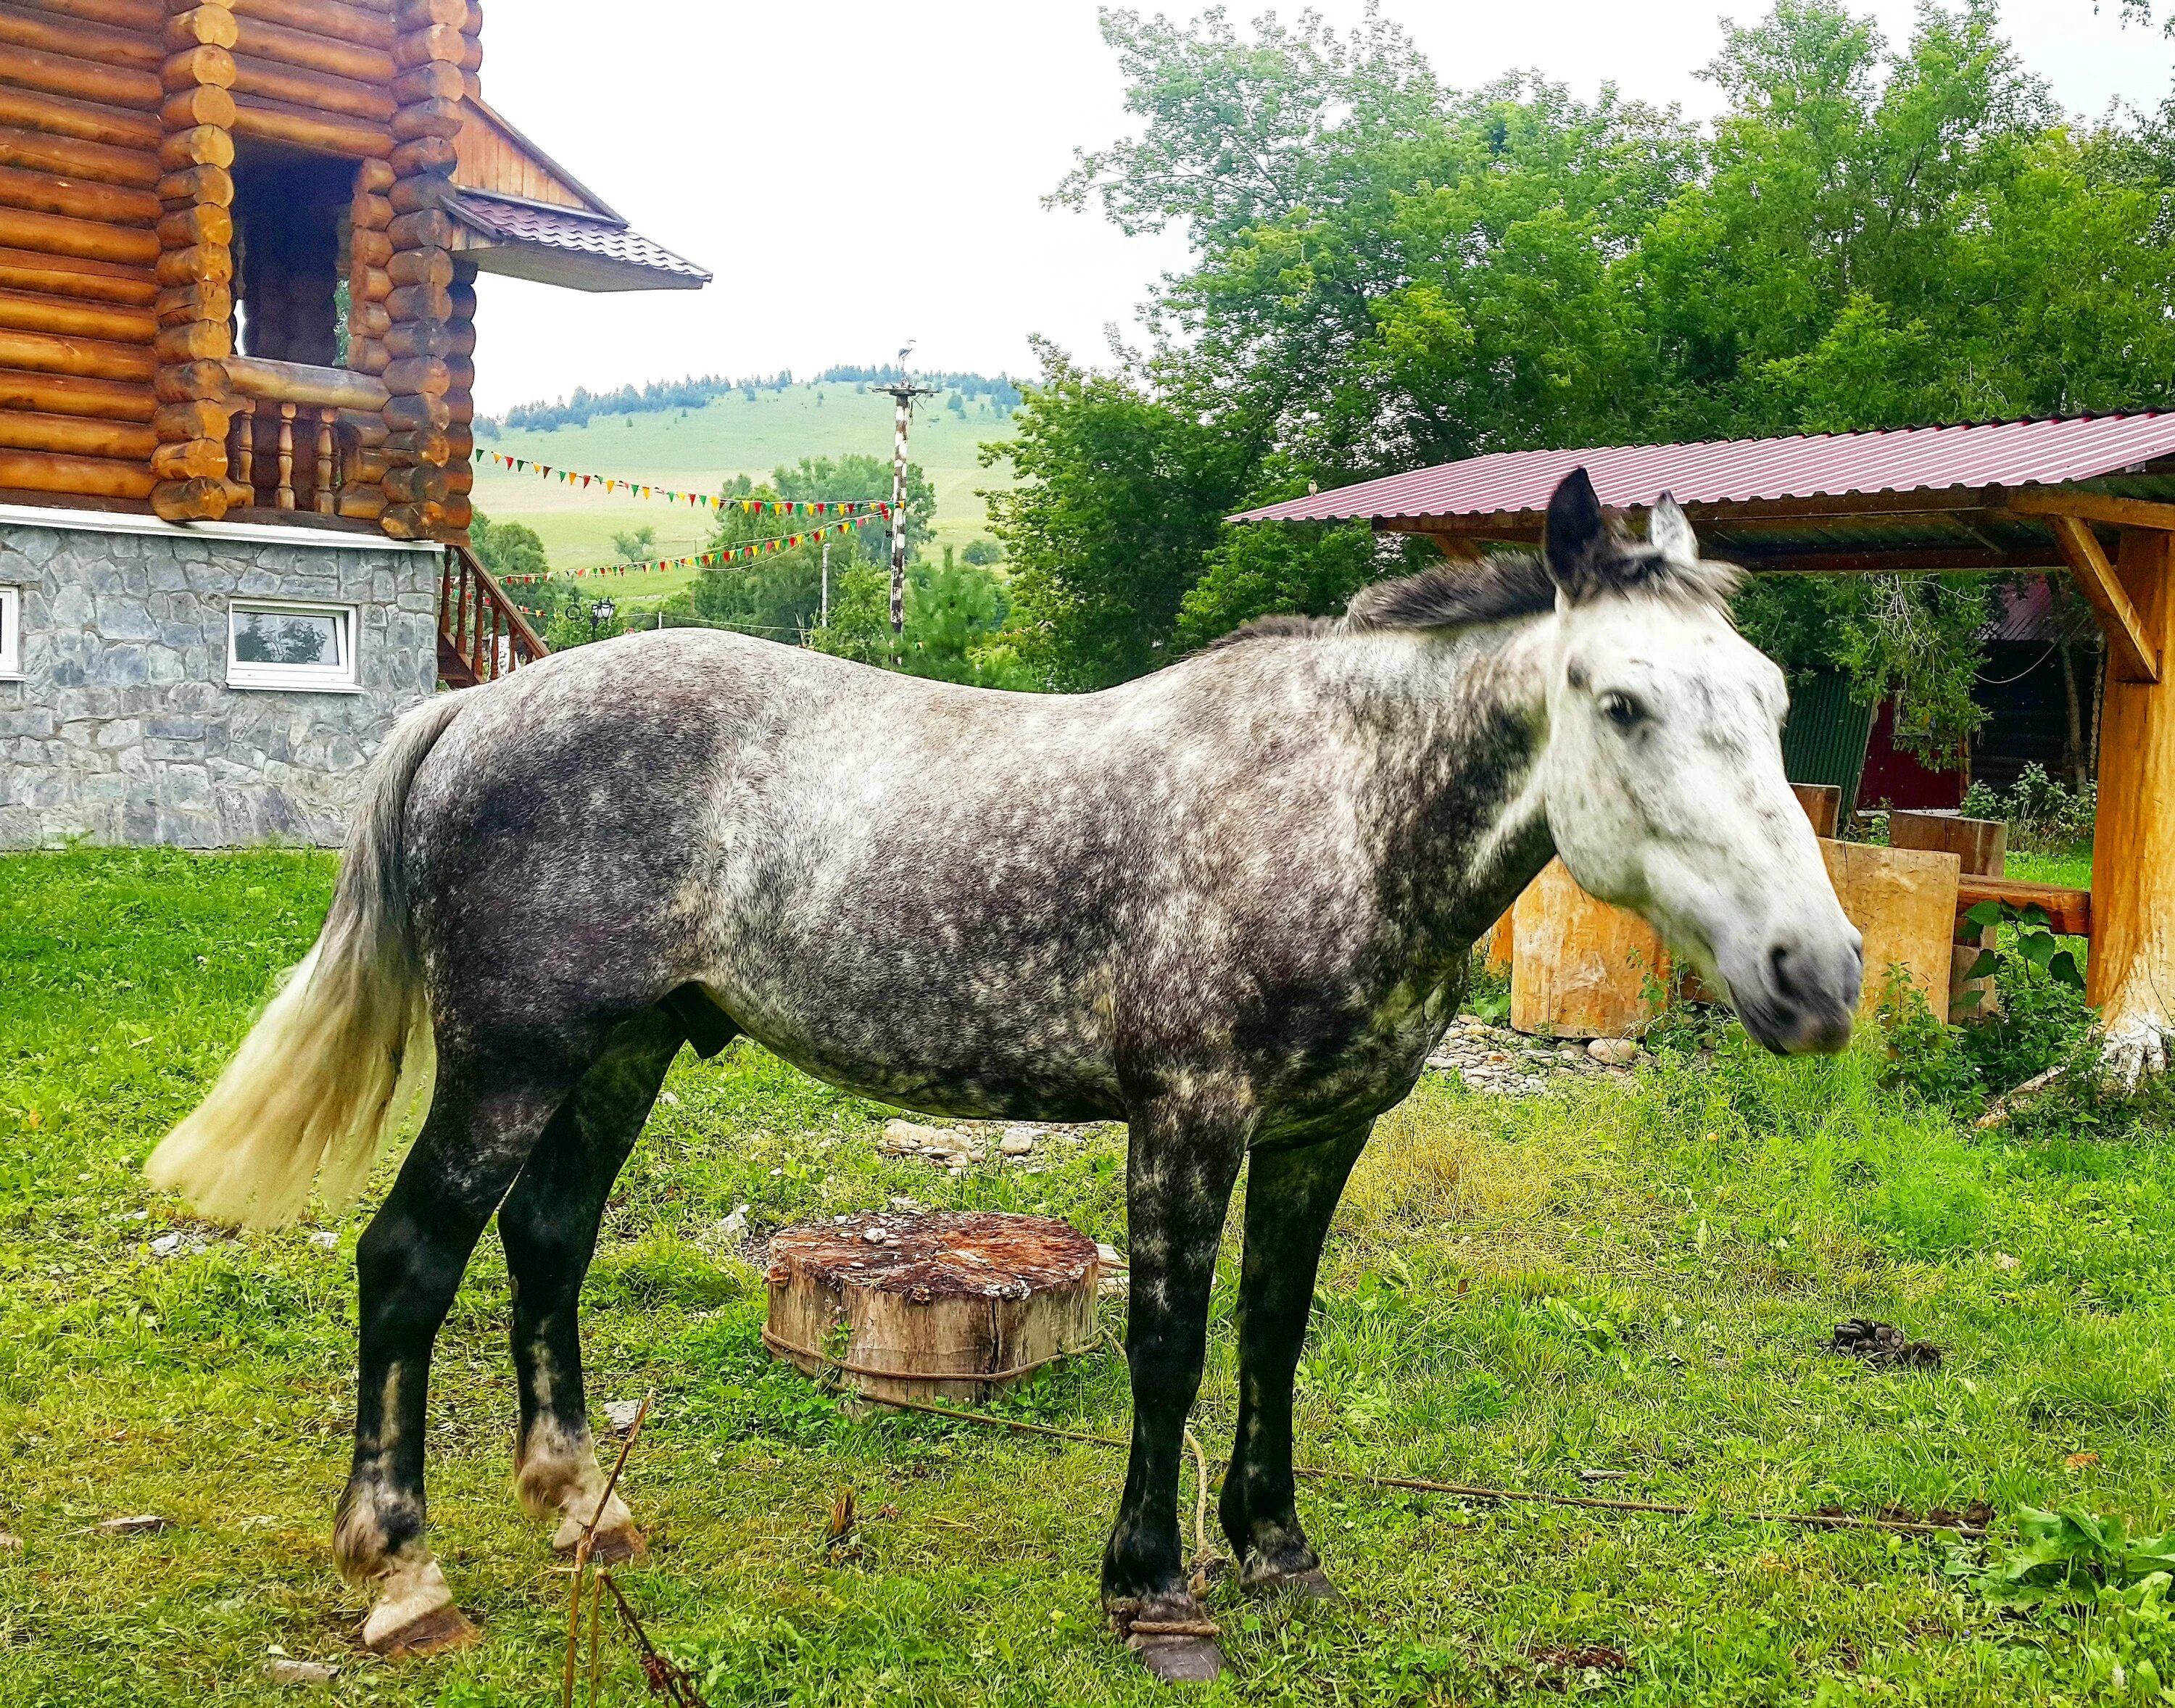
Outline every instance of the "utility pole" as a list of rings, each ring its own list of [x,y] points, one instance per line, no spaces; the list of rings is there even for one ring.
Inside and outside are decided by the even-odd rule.
[[[823,543],[821,556],[820,626],[828,628],[828,562],[832,544],[827,540]]]
[[[909,435],[914,399],[935,395],[934,388],[915,386],[903,372],[903,350],[902,354],[902,377],[898,384],[876,388],[892,396],[896,403],[894,475],[892,507],[890,612],[894,664],[903,652],[903,600],[907,545],[905,516]]]

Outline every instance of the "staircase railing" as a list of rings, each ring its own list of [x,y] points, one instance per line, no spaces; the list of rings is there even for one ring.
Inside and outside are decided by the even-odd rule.
[[[442,569],[438,608],[440,676],[453,686],[466,686],[492,680],[548,655],[548,648],[467,545],[449,545]]]

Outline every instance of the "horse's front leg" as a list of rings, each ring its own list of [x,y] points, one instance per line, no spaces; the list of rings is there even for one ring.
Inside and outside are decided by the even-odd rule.
[[[455,1608],[442,1571],[426,1543],[425,1429],[431,1351],[475,1243],[566,1091],[568,1080],[509,1073],[448,1048],[442,1033],[438,1075],[431,1112],[390,1193],[357,1244],[360,1349],[355,1454],[335,1526],[334,1558],[349,1581],[372,1586],[376,1597],[361,1633],[366,1646],[386,1655],[429,1653],[469,1641],[473,1629]]]
[[[1204,1356],[1208,1304],[1221,1233],[1245,1142],[1245,1121],[1196,1099],[1162,1098],[1131,1110],[1127,1185],[1131,1282],[1126,1348],[1133,1400],[1133,1426],[1126,1483],[1102,1568],[1103,1599],[1114,1623],[1156,1676],[1169,1682],[1209,1680],[1218,1675],[1222,1662],[1206,1612],[1189,1590],[1176,1513],[1185,1422],[1197,1392]]]
[[[1242,1582],[1250,1588],[1288,1588],[1323,1600],[1337,1594],[1304,1536],[1296,1516],[1293,1472],[1293,1388],[1324,1239],[1348,1174],[1371,1130],[1371,1123],[1339,1138],[1292,1149],[1256,1148],[1249,1159],[1244,1257],[1239,1306],[1239,1404],[1233,1456],[1219,1504],[1219,1517],[1240,1567]]]

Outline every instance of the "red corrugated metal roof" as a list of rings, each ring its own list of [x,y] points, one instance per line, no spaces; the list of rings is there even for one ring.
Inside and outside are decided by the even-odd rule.
[[[2057,484],[2108,475],[2175,453],[2175,413],[2146,412],[1762,439],[1492,453],[1370,481],[1243,512],[1236,521],[1403,518],[1543,511],[1558,481],[1575,467],[1587,467],[1604,505],[1643,507],[1665,491],[1685,504],[1775,501],[1860,493]]]
[[[2032,577],[2020,586],[2004,588],[1995,619],[1982,632],[1980,639],[1990,642],[2029,643],[2048,639],[2052,629],[2052,601],[2049,586],[2043,577]]]

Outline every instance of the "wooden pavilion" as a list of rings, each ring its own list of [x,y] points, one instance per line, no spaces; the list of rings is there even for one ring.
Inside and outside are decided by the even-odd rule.
[[[2175,592],[2169,584],[2175,538],[2175,414],[2147,412],[1732,442],[1491,453],[1245,512],[1239,522],[1366,520],[1380,531],[1424,536],[1452,561],[1470,561],[1494,545],[1537,545],[1549,493],[1571,468],[1587,467],[1604,503],[1636,518],[1665,491],[1684,504],[1708,554],[1759,573],[1872,573],[2051,571],[2070,574],[2106,632],[2107,674],[2099,736],[2099,789],[2091,889],[2085,892],[1980,876],[1961,884],[1958,907],[1991,897],[2048,906],[2058,930],[2091,937],[2089,987],[2114,1037],[2175,1035],[2175,692],[2164,676],[2175,664]]]
[[[0,846],[67,837],[214,843],[268,836],[337,840],[342,790],[392,715],[444,680],[463,685],[513,667],[544,648],[469,550],[477,276],[491,271],[589,291],[701,288],[707,273],[644,237],[483,100],[481,10],[472,0],[0,0]]]

